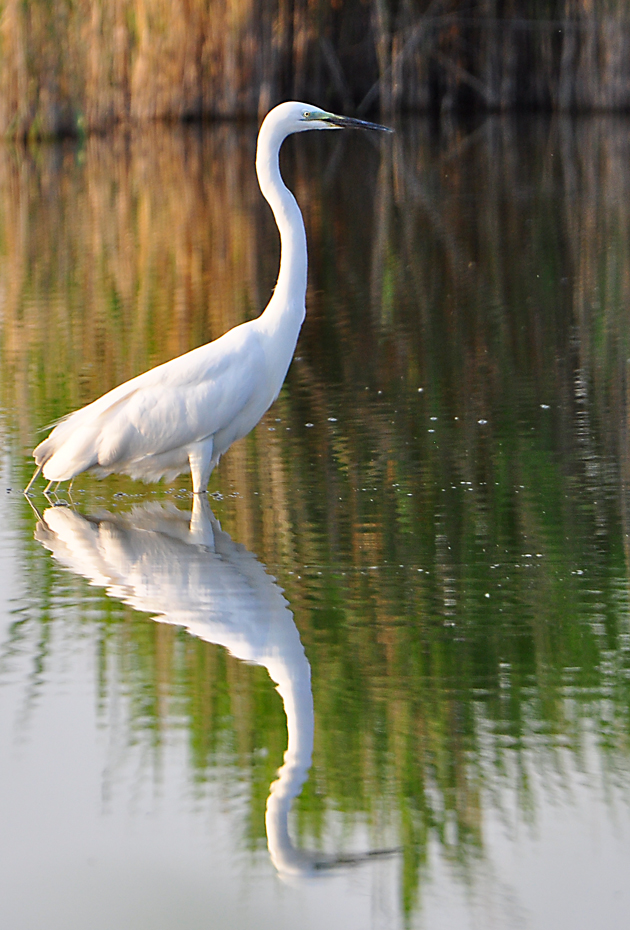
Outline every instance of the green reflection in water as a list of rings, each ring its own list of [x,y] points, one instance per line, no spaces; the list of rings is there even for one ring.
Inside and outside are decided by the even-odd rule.
[[[463,877],[484,848],[484,812],[504,786],[516,792],[522,816],[536,818],[531,775],[588,768],[587,744],[593,739],[605,780],[627,786],[629,715],[627,432],[629,142],[625,121],[601,120],[514,123],[493,118],[476,127],[452,126],[436,137],[424,122],[402,126],[391,152],[345,139],[290,140],[283,155],[286,175],[305,210],[311,259],[308,315],[289,378],[279,400],[253,434],[231,450],[213,479],[217,514],[228,532],[258,555],[285,590],[312,668],[316,727],[313,771],[296,806],[295,832],[306,842],[325,844],[332,810],[348,824],[367,820],[376,846],[388,841],[403,847],[401,903],[407,915],[414,910],[430,837],[436,835]],[[142,370],[217,335],[264,306],[276,274],[277,246],[271,218],[257,191],[252,167],[254,130],[222,127],[201,133],[179,131],[88,142],[85,147],[0,152],[0,255],[4,429],[17,487],[31,474],[26,454],[42,425]],[[201,789],[217,764],[229,764],[250,793],[249,839],[254,846],[264,837],[264,801],[286,744],[282,710],[264,671],[243,665],[204,643],[148,622],[52,567],[29,541],[24,555],[33,604],[13,637],[30,637],[34,683],[48,656],[51,624],[74,622],[98,625],[103,720],[117,688],[126,696],[130,739],[146,741],[157,767],[169,726],[185,726],[189,732],[191,777]],[[100,484],[85,477],[73,494],[79,507],[122,507],[139,497],[184,498],[187,485],[146,491],[119,477]],[[27,540],[34,524],[24,503],[22,530]]]

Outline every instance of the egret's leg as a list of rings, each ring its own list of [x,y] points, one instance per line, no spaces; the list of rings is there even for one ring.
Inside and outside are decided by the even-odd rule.
[[[52,479],[48,484],[44,490],[44,494],[46,498],[52,506],[59,506],[59,499],[57,493],[58,488],[62,482],[60,480],[56,480]],[[51,490],[53,484],[56,486]]]
[[[33,475],[31,479],[25,489],[23,494],[27,495],[31,487],[41,472],[43,466],[39,465]]]
[[[215,464],[212,457],[213,451],[213,437],[190,446],[188,456],[191,472],[193,488],[193,494],[206,493],[209,478]]]

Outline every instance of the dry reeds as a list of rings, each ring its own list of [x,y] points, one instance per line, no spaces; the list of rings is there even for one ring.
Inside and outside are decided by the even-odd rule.
[[[396,4],[388,0],[339,2],[307,0],[121,0],[5,0],[0,6],[0,135],[42,137],[105,131],[117,123],[257,116],[289,96],[360,113],[378,107],[385,116],[404,111],[548,109],[562,112],[630,108],[630,21],[621,0],[612,0],[597,15],[584,0],[532,5],[520,0],[504,6],[500,16],[493,3],[461,9],[449,0]]]

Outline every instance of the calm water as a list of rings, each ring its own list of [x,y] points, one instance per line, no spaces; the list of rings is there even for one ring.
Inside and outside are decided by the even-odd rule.
[[[305,212],[311,260],[307,321],[282,395],[252,435],[232,448],[211,479],[210,508],[193,507],[188,477],[171,486],[143,486],[122,478],[76,480],[67,507],[51,507],[39,490],[31,508],[20,492],[33,470],[28,456],[46,424],[132,375],[210,339],[264,307],[275,279],[278,245],[271,214],[258,193],[253,171],[255,127],[225,127],[90,140],[83,147],[0,148],[0,467],[0,893],[11,930],[285,928],[627,928],[630,912],[630,607],[629,602],[630,124],[624,120],[489,121],[476,125],[403,124],[393,139],[319,133],[287,142],[283,169]]]

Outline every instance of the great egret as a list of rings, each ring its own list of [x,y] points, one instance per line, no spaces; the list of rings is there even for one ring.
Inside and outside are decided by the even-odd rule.
[[[60,421],[45,440],[32,452],[38,467],[25,490],[26,494],[41,471],[50,485],[71,479],[87,470],[101,477],[120,472],[146,481],[171,480],[184,471],[192,472],[193,493],[205,493],[212,470],[233,442],[247,434],[276,399],[286,375],[305,314],[305,298],[307,279],[307,244],[301,211],[294,197],[283,182],[279,168],[279,149],[288,134],[310,130],[334,130],[353,127],[390,132],[387,127],[333,114],[304,103],[286,102],[269,111],[258,134],[256,169],[261,192],[270,205],[280,233],[281,257],[276,288],[265,310],[257,319],[238,325],[214,341],[148,371],[119,386]]]

